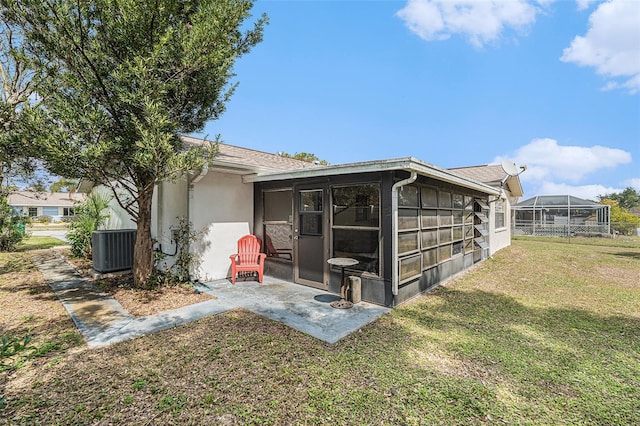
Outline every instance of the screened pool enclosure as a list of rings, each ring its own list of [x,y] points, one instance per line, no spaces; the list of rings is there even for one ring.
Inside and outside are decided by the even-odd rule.
[[[512,206],[512,235],[556,236],[609,235],[611,231],[610,224],[610,207],[590,201],[567,195],[556,195],[552,196],[537,196],[526,200]]]

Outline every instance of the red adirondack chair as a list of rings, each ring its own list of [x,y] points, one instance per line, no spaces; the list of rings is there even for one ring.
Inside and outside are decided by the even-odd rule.
[[[264,261],[266,257],[266,254],[260,252],[261,242],[255,235],[245,235],[238,240],[238,253],[234,254],[230,256],[232,271],[232,284],[235,284],[236,276],[238,272],[258,272],[258,282],[262,284],[263,278]]]

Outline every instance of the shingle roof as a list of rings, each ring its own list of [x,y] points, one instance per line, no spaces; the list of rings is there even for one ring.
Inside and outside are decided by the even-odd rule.
[[[448,170],[456,174],[487,184],[496,183],[500,183],[507,175],[500,165],[482,165],[480,166],[474,166],[458,168],[450,168]]]
[[[60,192],[54,193],[24,191],[20,191],[9,194],[8,199],[9,206],[22,207],[52,206],[65,207],[73,207],[74,203],[78,201],[82,201],[86,198],[86,194],[76,192],[70,193],[64,193]]]
[[[278,171],[295,170],[316,167],[314,164],[296,159],[231,145],[224,143],[218,143],[219,152],[213,161],[213,165],[225,166],[226,165],[235,168],[244,168],[248,171]],[[180,136],[186,145],[200,145],[206,142],[205,140],[186,136]]]
[[[447,169],[452,173],[493,186],[498,186],[504,181],[507,185],[512,195],[518,197],[523,195],[523,192],[519,176],[509,176],[504,170],[501,165],[482,165],[478,166],[474,166],[458,168],[453,168]]]

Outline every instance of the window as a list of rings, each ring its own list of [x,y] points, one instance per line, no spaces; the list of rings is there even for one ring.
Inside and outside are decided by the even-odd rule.
[[[505,201],[501,199],[500,199],[495,202],[495,227],[496,229],[505,227],[505,212],[504,214],[505,206]]]
[[[29,217],[34,217],[38,216],[38,212],[37,207],[29,207],[28,209],[28,213]]]
[[[287,261],[291,261],[293,254],[292,225],[292,190],[288,189],[287,190],[267,191],[263,193],[264,211],[264,248],[267,255],[271,258],[276,258]]]
[[[398,214],[398,230],[416,229],[419,227],[418,222],[419,218],[418,217],[418,210],[410,209],[399,209]]]
[[[439,207],[450,208],[452,207],[452,204],[451,193],[443,191],[439,191]]]
[[[63,207],[63,216],[74,216],[74,208]]]
[[[438,206],[437,201],[437,192],[434,188],[423,187],[421,190],[422,199],[421,200],[421,205],[423,208],[436,207]]]
[[[411,257],[402,259],[399,260],[400,264],[399,272],[400,276],[400,282],[410,278],[415,277],[420,275],[421,271],[421,255]]]
[[[398,252],[401,254],[418,250],[419,247],[418,234],[416,231],[411,233],[398,234]]]
[[[418,187],[410,185],[406,185],[401,187],[398,193],[398,200],[399,206],[408,207],[419,207],[418,200]]]
[[[322,236],[322,190],[311,190],[309,191],[300,191],[300,204],[299,208],[300,216],[300,235],[318,236]]]
[[[332,187],[332,215],[331,219],[333,238],[333,257],[349,257],[359,260],[359,263],[351,268],[379,275],[380,215],[380,193],[379,184],[371,183],[337,187]],[[405,240],[407,249],[417,245],[417,236]],[[417,212],[416,219],[408,219],[407,226],[414,222],[417,228]]]

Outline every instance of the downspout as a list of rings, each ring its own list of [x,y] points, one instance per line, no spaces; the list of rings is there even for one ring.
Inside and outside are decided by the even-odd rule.
[[[404,180],[395,183],[392,187],[392,242],[391,240],[392,248],[392,294],[397,297],[398,294],[398,246],[397,242],[398,234],[398,191],[400,187],[413,183],[417,178],[417,172],[411,171],[410,177]]]
[[[209,170],[209,167],[207,163],[205,163],[199,173],[192,178],[187,177],[187,218],[189,223],[193,224],[194,222],[192,215],[193,210],[191,205],[193,201],[194,197],[194,185],[204,178],[207,174]],[[196,271],[194,270],[189,271],[193,279],[194,275],[195,277]],[[191,247],[189,247],[189,252],[192,252]]]

